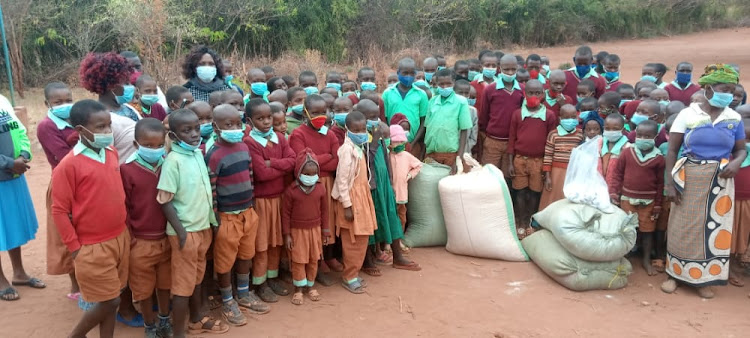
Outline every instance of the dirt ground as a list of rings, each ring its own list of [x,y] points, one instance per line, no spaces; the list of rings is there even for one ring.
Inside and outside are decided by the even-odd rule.
[[[422,265],[423,271],[416,273],[383,268],[384,276],[377,278],[369,277],[368,294],[352,295],[339,286],[319,289],[324,300],[295,308],[286,297],[273,306],[272,312],[263,316],[252,316],[247,326],[233,329],[223,337],[265,336],[272,337],[323,336],[346,337],[424,336],[471,337],[650,337],[654,336],[673,337],[743,337],[750,329],[747,314],[750,288],[716,287],[716,299],[703,301],[691,290],[680,288],[676,295],[665,295],[658,289],[665,276],[648,277],[634,260],[634,272],[626,289],[612,291],[572,292],[555,283],[532,263],[513,263],[458,256],[449,253],[442,248],[414,249],[410,257]],[[14,302],[0,302],[0,337],[63,337],[69,332],[81,314],[76,304],[65,297],[70,284],[66,276],[49,276],[45,274],[45,194],[51,172],[38,142],[33,141],[35,159],[27,176],[40,223],[37,239],[22,247],[27,272],[44,280],[49,285],[44,291],[20,287],[21,300]],[[696,65],[694,80],[705,64],[716,62],[734,62],[750,72],[750,29],[738,29],[656,39],[617,41],[591,44],[594,50],[605,50],[619,54],[623,60],[622,79],[631,83],[640,78],[640,66],[647,62],[663,62],[671,68],[684,59]],[[20,104],[29,107],[31,135],[35,135],[35,124],[45,113],[40,90],[32,90]],[[551,58],[553,67],[572,59],[575,46],[534,50]],[[128,328],[118,323],[116,335],[122,337],[142,337],[143,330]],[[7,255],[3,254],[4,271],[7,277],[12,276]],[[86,96],[82,90],[76,90],[76,100]],[[673,76],[668,74],[664,80],[671,81]]]

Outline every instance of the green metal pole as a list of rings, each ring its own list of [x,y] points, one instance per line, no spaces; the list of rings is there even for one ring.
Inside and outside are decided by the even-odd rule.
[[[2,40],[3,50],[5,61],[6,71],[9,83],[10,97],[12,105],[15,106],[14,93],[14,89],[10,59],[9,51],[8,49],[6,35],[2,10],[2,6],[0,4],[0,30],[2,33]]]

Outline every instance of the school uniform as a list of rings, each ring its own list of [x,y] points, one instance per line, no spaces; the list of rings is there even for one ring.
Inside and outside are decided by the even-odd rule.
[[[626,117],[627,121],[630,121],[635,112],[642,101],[643,100],[632,100],[632,101],[625,103],[620,109],[623,115]]]
[[[658,127],[658,131],[657,135],[655,139],[655,145],[658,149],[661,145],[668,142],[668,133],[666,129],[663,124],[659,124]],[[634,130],[627,133],[627,138],[630,143],[634,143],[636,138],[636,131]]]
[[[130,235],[126,228],[126,218],[125,195],[119,169],[117,153],[109,148],[100,149],[98,153],[79,142],[68,156],[64,157],[53,172],[52,183],[52,207],[53,217],[63,242],[71,253],[78,251],[77,255],[73,260],[76,277],[84,300],[88,302],[101,302],[117,298],[127,284],[130,249]]]
[[[413,86],[407,92],[402,92],[398,85],[386,89],[382,94],[382,98],[385,108],[385,116],[388,124],[393,115],[400,113],[404,114],[407,118],[411,126],[410,130],[407,134],[408,141],[412,142],[421,124],[421,118],[425,117],[427,113],[428,103],[428,98],[426,93],[420,88]]]
[[[46,156],[48,162],[53,170],[60,162],[72,149],[77,142],[77,133],[73,127],[66,121],[48,112],[47,117],[38,123],[37,128],[37,137]],[[70,253],[65,245],[62,241],[55,225],[51,208],[52,204],[51,185],[51,179],[46,194],[47,229],[46,252],[46,262],[47,274],[52,275],[60,275],[73,273],[73,262]]]
[[[543,103],[546,108],[551,111],[556,115],[559,115],[559,112],[562,106],[557,102],[557,98],[550,96],[549,90],[545,90],[545,99]],[[565,104],[575,105],[576,103],[574,98],[563,94],[565,100]]]
[[[338,154],[339,145],[338,140],[334,134],[328,130],[324,133],[307,125],[303,125],[290,136],[289,142],[292,149],[296,154],[300,153],[306,148],[310,148],[316,156],[320,169],[319,175],[320,181],[326,188],[328,197],[330,196],[334,185],[334,175],[337,169],[338,161]],[[335,219],[334,210],[329,207],[328,223],[326,226],[332,234],[335,230]],[[335,244],[335,239],[332,238],[328,245]]]
[[[152,296],[154,289],[168,290],[171,285],[171,248],[166,233],[166,219],[160,205],[156,199],[160,171],[164,160],[160,159],[155,166],[143,160],[139,155],[135,154],[119,167],[126,199],[125,204],[127,211],[126,223],[134,241],[131,246],[130,255],[130,261],[135,263],[129,265],[129,284],[134,301],[141,301]]]
[[[469,106],[469,111],[472,123],[472,127],[467,134],[467,141],[466,146],[465,153],[472,154],[474,148],[478,142],[479,133],[478,124],[478,112],[476,108],[472,106]]]
[[[483,97],[485,88],[492,84],[494,82],[486,82],[483,75],[479,74],[477,78],[470,83],[474,88],[476,92],[476,104],[475,106],[478,112],[478,116],[481,120],[481,115],[483,112]]]
[[[158,103],[154,103],[151,107],[146,107],[140,102],[131,103],[134,109],[135,108],[143,118],[154,118],[160,121],[164,120],[168,114],[162,105]]]
[[[172,251],[171,262],[172,283],[170,288],[172,295],[187,297],[192,295],[196,285],[200,284],[203,280],[206,264],[206,256],[212,241],[212,234],[211,225],[217,224],[213,210],[213,201],[211,185],[206,164],[200,148],[190,151],[180,147],[177,143],[173,143],[170,152],[164,161],[158,185],[157,201],[161,204],[171,202],[187,234],[186,240],[183,248],[179,247],[179,239],[172,225],[167,222],[167,233]]]
[[[346,137],[346,129],[340,127],[334,123],[329,129],[329,132],[332,132],[336,137],[339,142],[340,147],[343,143]]]
[[[735,200],[734,219],[732,237],[731,253],[741,255],[741,261],[746,262],[750,261],[750,257],[748,257],[748,247],[750,239],[750,157],[742,163],[741,168],[735,177]]]
[[[515,112],[511,118],[510,135],[508,145],[508,153],[515,156],[512,164],[516,175],[512,178],[512,188],[517,190],[528,188],[535,192],[542,192],[543,188],[542,166],[545,150],[546,136],[557,127],[559,122],[555,113],[541,105],[536,112],[530,112],[525,104]]]
[[[284,235],[291,235],[293,243],[293,247],[290,253],[291,269],[294,287],[313,287],[317,273],[318,262],[322,257],[322,236],[332,238],[332,233],[322,225],[328,225],[329,205],[330,197],[322,183],[317,182],[311,187],[304,187],[296,180],[285,190],[283,198],[282,226]],[[317,163],[313,154],[304,152],[297,156],[294,176],[298,177],[304,167],[308,163]]]
[[[632,146],[627,137],[623,135],[617,141],[612,144],[609,143],[606,139],[602,138],[599,141],[600,157],[600,161],[598,169],[608,185],[613,184],[615,169],[623,150]]]
[[[635,147],[629,147],[623,150],[615,168],[612,182],[609,186],[610,197],[620,202],[620,206],[626,213],[638,213],[639,231],[646,233],[655,232],[655,221],[651,218],[653,211],[661,211],[664,186],[664,179],[665,161],[659,150],[655,148],[648,152],[643,152]]]
[[[461,132],[465,130],[468,132],[473,126],[470,115],[468,102],[465,98],[454,93],[446,97],[438,95],[429,100],[428,111],[425,118],[425,131],[424,142],[426,149],[426,156],[434,159],[439,163],[450,166],[455,165],[457,153],[459,149]]]
[[[507,150],[511,118],[513,113],[520,108],[524,98],[524,95],[518,82],[514,80],[512,87],[510,91],[506,90],[502,81],[498,81],[495,85],[486,86],[482,99],[482,109],[479,115],[479,130],[484,133],[484,139],[482,149],[482,164],[495,164],[506,176],[508,172],[508,154]]]
[[[675,81],[667,85],[663,88],[668,92],[670,101],[678,101],[683,102],[688,107],[691,103],[691,99],[693,95],[701,89],[701,87],[693,83],[689,83],[683,88],[680,84]]]
[[[610,81],[606,81],[606,77],[605,80],[605,92],[616,92],[619,87],[619,86],[623,84],[619,79],[614,79],[616,80],[609,82]]]
[[[341,239],[343,262],[344,269],[341,277],[350,284],[358,277],[358,272],[363,264],[368,244],[369,238],[377,228],[377,222],[368,177],[368,164],[362,149],[354,144],[347,138],[343,146],[338,149],[339,162],[336,172],[336,179],[331,196],[335,199],[336,233]],[[352,208],[353,220],[348,222],[345,217],[345,208]]]
[[[249,131],[247,136],[243,139],[248,148],[252,161],[252,166],[255,189],[255,208],[259,218],[258,231],[255,246],[255,257],[253,263],[253,284],[260,285],[268,278],[277,278],[283,240],[281,215],[282,207],[282,195],[285,189],[285,178],[293,172],[295,160],[295,154],[282,134],[274,132],[268,140]],[[270,166],[266,166],[266,161],[270,161]]]
[[[380,117],[381,121],[388,121],[388,118],[386,118],[385,111],[385,105],[382,100],[382,98],[378,97],[378,100],[374,103],[378,104],[380,113]],[[359,92],[355,93],[348,96],[346,97],[351,101],[353,105],[355,105],[360,102]],[[343,138],[341,141],[342,145],[343,143]]]
[[[582,143],[584,136],[582,131],[577,128],[570,132],[566,130],[561,126],[557,126],[555,130],[549,132],[546,140],[542,170],[543,172],[548,174],[552,182],[551,191],[544,189],[540,200],[539,210],[543,210],[547,206],[558,200],[565,198],[563,191],[563,187],[566,173],[571,154],[573,149]]]
[[[406,217],[408,198],[408,181],[416,176],[420,171],[422,166],[422,162],[405,150],[400,152],[390,151],[389,156],[393,171],[392,180],[392,184],[396,201],[398,215],[404,228],[407,221]]]
[[[605,92],[606,82],[603,76],[597,73],[594,67],[591,68],[589,72],[582,78],[579,77],[576,71],[575,67],[564,71],[566,78],[566,85],[563,90],[563,94],[572,97],[577,97],[577,88],[580,82],[586,79],[590,79],[594,82],[596,90],[595,91],[594,97],[598,98]]]
[[[287,115],[286,119],[287,127],[287,135],[292,135],[293,131],[300,127],[302,125],[303,121],[291,115]]]
[[[218,140],[205,154],[205,162],[208,169],[208,176],[211,183],[214,211],[218,212],[220,220],[219,226],[214,238],[213,255],[215,272],[221,274],[229,273],[237,259],[244,260],[250,260],[255,256],[256,235],[258,231],[258,217],[253,207],[253,180],[250,154],[247,145],[243,142],[229,143],[222,140]]]

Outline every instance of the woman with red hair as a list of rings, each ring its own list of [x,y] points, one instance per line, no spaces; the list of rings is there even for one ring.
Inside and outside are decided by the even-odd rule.
[[[98,101],[106,106],[113,113],[129,118],[135,122],[141,118],[137,110],[128,104],[134,99],[135,88],[130,82],[131,68],[127,60],[121,56],[112,52],[107,53],[89,53],[84,59],[81,64],[79,72],[82,86],[91,92],[99,95]]]
[[[208,102],[210,93],[217,91],[222,91],[231,89],[226,84],[224,77],[224,67],[221,59],[215,51],[203,45],[199,45],[192,49],[185,59],[182,65],[182,76],[189,81],[182,85],[187,88],[192,94],[196,101],[201,101]]]

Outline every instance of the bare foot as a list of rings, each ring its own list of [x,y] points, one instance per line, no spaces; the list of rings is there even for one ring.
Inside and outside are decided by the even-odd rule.
[[[650,259],[646,258],[645,257],[642,261],[642,264],[646,272],[649,276],[653,276],[656,275],[657,272],[656,271],[652,265]]]

